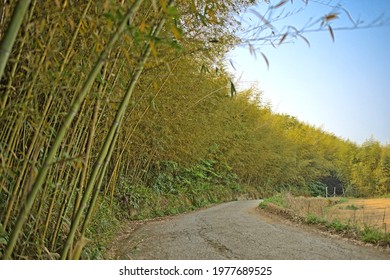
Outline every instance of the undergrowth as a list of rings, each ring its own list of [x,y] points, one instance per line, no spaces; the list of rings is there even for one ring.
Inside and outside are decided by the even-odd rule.
[[[126,177],[121,177],[116,197],[119,202],[121,214],[131,219],[141,219],[176,214],[203,207],[210,204],[233,200],[237,199],[241,196],[255,197],[257,192],[255,189],[245,186],[240,185],[235,174],[229,170],[228,166],[222,166],[217,162],[213,160],[204,160],[192,166],[188,167],[181,166],[175,162],[169,161],[162,163],[151,171],[148,180],[142,185],[132,185]]]
[[[227,201],[236,200],[242,197],[249,198],[255,198],[259,196],[259,191],[252,187],[240,185],[236,176],[227,165],[222,165],[213,160],[204,160],[190,167],[184,167],[173,161],[164,162],[150,171],[147,180],[142,184],[132,185],[129,179],[124,176],[121,177],[112,201],[108,199],[102,200],[98,205],[94,219],[88,230],[86,244],[81,257],[85,259],[103,259],[107,247],[110,241],[121,228],[122,221],[140,220],[183,213],[213,204]]]

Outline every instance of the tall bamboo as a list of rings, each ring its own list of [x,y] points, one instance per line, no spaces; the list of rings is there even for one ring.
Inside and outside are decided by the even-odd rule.
[[[111,127],[100,152],[98,158],[93,167],[91,176],[90,177],[84,195],[77,213],[74,219],[63,250],[61,255],[61,259],[66,259],[70,248],[75,236],[76,231],[81,221],[82,216],[95,184],[96,180],[97,179],[103,163],[110,149],[111,145],[115,145],[114,138],[116,131],[120,127],[131,97],[137,83],[142,73],[151,52],[152,39],[157,37],[165,22],[165,18],[164,15],[152,31],[150,38],[146,44],[138,66],[134,73],[126,91]],[[174,0],[170,0],[168,5],[172,5]]]
[[[26,13],[30,4],[31,0],[20,0],[15,8],[11,21],[3,39],[0,44],[0,80],[2,79],[7,62],[13,46],[16,39],[17,35]]]
[[[101,54],[99,58],[84,84],[81,90],[70,109],[61,127],[58,132],[56,137],[42,166],[37,176],[34,184],[24,206],[19,215],[10,237],[8,244],[3,256],[3,259],[10,259],[20,233],[38,193],[44,183],[50,167],[54,162],[58,150],[65,136],[66,131],[68,130],[82,103],[99,73],[110,51],[128,25],[129,21],[132,22],[135,14],[138,10],[143,1],[144,0],[137,0],[132,6],[121,22],[118,28]]]

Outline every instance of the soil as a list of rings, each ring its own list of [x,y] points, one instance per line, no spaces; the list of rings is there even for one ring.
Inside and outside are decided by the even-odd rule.
[[[154,220],[139,222],[129,222],[113,242],[106,255],[106,259],[147,259],[172,260],[201,259],[205,260],[218,259],[235,259],[246,260],[253,259],[280,260],[304,260],[321,259],[325,260],[340,259],[390,259],[390,250],[367,245],[319,230],[315,228],[294,222],[272,213],[267,212],[258,208],[259,200],[251,201],[237,201],[221,204],[216,206],[186,214]]]

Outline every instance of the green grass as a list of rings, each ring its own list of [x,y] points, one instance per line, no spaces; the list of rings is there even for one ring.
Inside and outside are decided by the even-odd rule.
[[[323,218],[313,214],[309,213],[306,217],[305,222],[308,224],[326,224],[327,221]]]
[[[334,221],[328,222],[326,224],[327,228],[328,228],[338,233],[345,233],[352,229],[351,228],[348,224],[343,223],[339,220],[337,219],[332,220]]]
[[[286,207],[286,203],[284,194],[280,193],[265,199],[259,204],[260,209],[261,208],[266,208],[269,203],[271,203],[278,206],[285,208]]]
[[[385,233],[375,228],[370,228],[372,227],[365,226],[365,228],[360,232],[360,236],[361,240],[365,242],[370,243],[377,245],[379,244],[388,245],[390,244],[390,233]]]
[[[362,206],[359,207],[353,204],[349,205],[348,205],[344,207],[340,207],[340,209],[351,210],[357,210],[363,208]]]

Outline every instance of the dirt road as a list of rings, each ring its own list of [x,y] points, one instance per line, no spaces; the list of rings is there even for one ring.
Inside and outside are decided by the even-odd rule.
[[[260,259],[266,259],[270,260],[277,259],[303,260],[318,259],[390,259],[390,253],[376,248],[358,245],[338,237],[332,237],[310,229],[296,225],[260,212],[255,209],[260,201],[236,201],[215,206],[210,208],[181,215],[148,222],[134,226],[129,231],[116,241],[110,256],[119,259]]]

